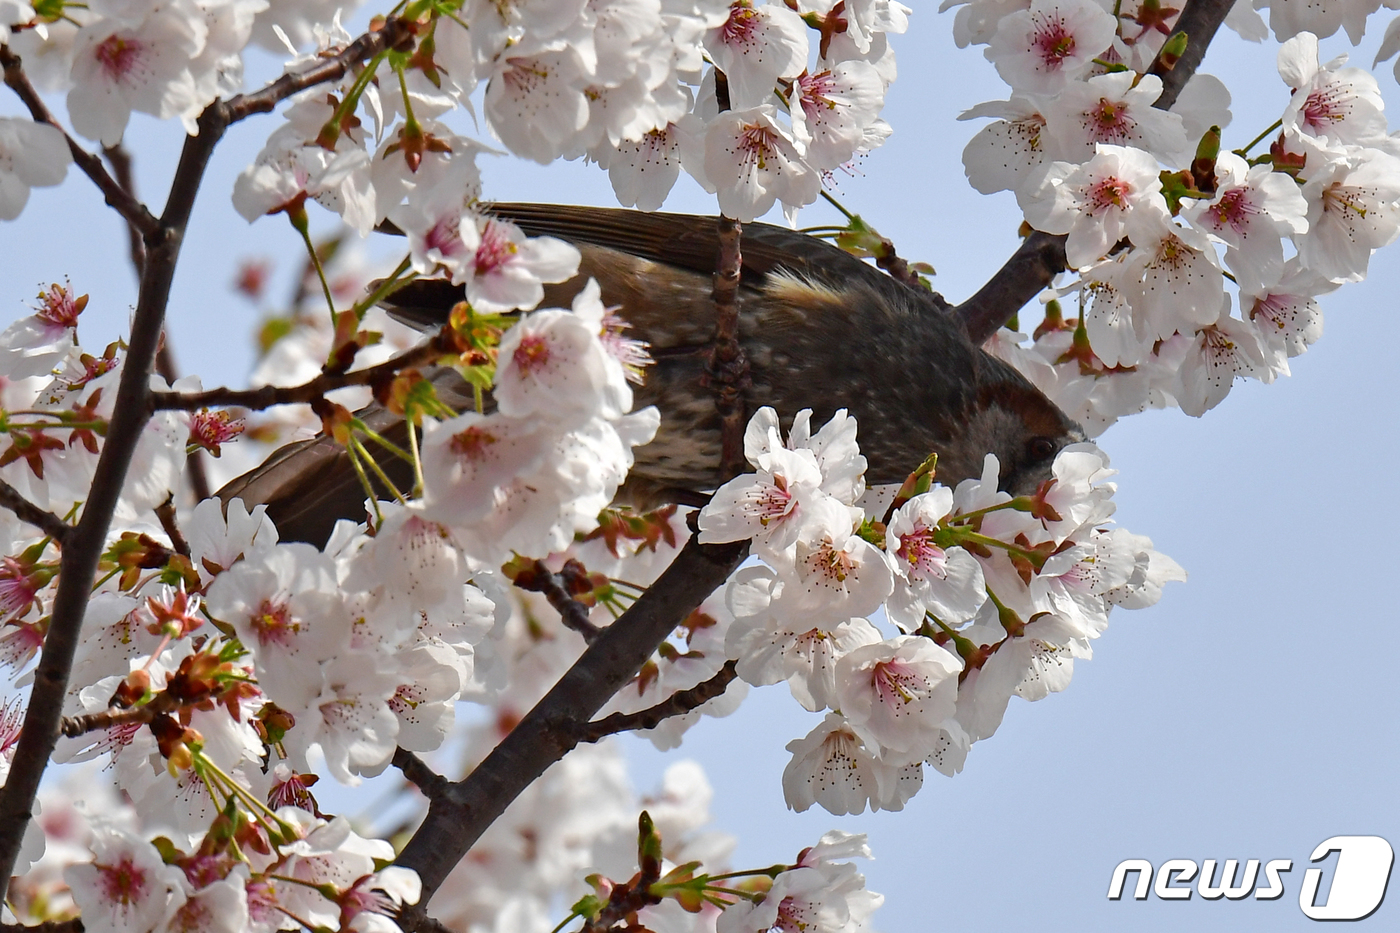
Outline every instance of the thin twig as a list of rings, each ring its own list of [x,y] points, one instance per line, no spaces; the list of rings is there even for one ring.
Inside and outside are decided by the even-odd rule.
[[[1026,238],[1014,254],[977,293],[954,309],[972,341],[980,345],[994,334],[1066,267],[1065,248],[1066,236],[1035,232]],[[1186,51],[1170,70],[1157,61],[1149,71],[1163,79],[1163,91],[1153,106],[1159,109],[1169,109],[1199,66],[1213,38],[1233,4],[1233,0],[1188,0],[1171,35],[1185,33],[1188,38]]]
[[[0,790],[0,885],[7,885],[28,824],[39,784],[59,736],[62,707],[97,566],[132,457],[149,417],[149,383],[162,333],[171,284],[184,235],[208,161],[228,122],[217,101],[199,117],[199,135],[187,137],[158,229],[145,237],[147,253],[126,357],[117,390],[114,410],[80,519],[66,538],[50,623],[34,678],[30,701],[6,783]]]
[[[72,717],[64,717],[61,721],[61,733],[68,738],[78,737],[93,731],[109,729],[116,726],[132,724],[144,724],[153,721],[157,714],[168,710],[174,704],[159,704],[154,701],[143,706],[128,708],[114,708],[98,712]]]
[[[592,623],[587,606],[575,599],[543,561],[536,560],[530,578],[530,584],[524,588],[542,593],[551,605],[560,615],[566,627],[580,634],[589,644],[597,639],[602,630]]]
[[[60,733],[62,707],[97,566],[135,449],[152,411],[149,383],[160,344],[175,269],[190,216],[212,153],[229,125],[254,113],[270,111],[281,99],[317,83],[334,79],[366,57],[413,39],[410,25],[395,19],[379,30],[364,35],[332,59],[298,75],[287,75],[257,93],[238,96],[228,103],[215,100],[199,115],[197,135],[187,136],[160,220],[132,199],[103,168],[99,159],[68,140],[76,161],[107,196],[109,202],[142,231],[146,254],[127,352],[117,390],[114,411],[78,525],[65,535],[57,590],[24,721],[7,780],[0,790],[0,886],[7,887],[30,819],[38,787]],[[37,119],[56,125],[23,72],[21,60],[6,48],[0,48],[6,83],[16,90]]]
[[[227,124],[233,124],[255,114],[270,112],[283,100],[301,91],[324,83],[338,80],[360,63],[386,50],[397,49],[412,41],[414,35],[411,22],[395,16],[386,21],[380,29],[367,32],[345,47],[341,52],[303,71],[287,74],[256,92],[237,95],[226,102]]]
[[[187,558],[191,556],[191,550],[188,542],[182,534],[178,526],[177,516],[172,495],[167,497],[165,501],[155,509],[157,517],[170,540],[173,548],[176,552]]]
[[[0,924],[0,933],[84,933],[85,928],[80,917],[63,921],[46,921],[34,925],[12,924]]]
[[[104,147],[102,151],[119,186],[134,200],[140,202],[136,188],[131,156],[122,143],[109,147]],[[129,258],[138,280],[142,274],[145,258],[145,249],[142,231],[128,220]],[[167,381],[174,381],[167,376]]]
[[[418,788],[427,797],[432,798],[442,795],[451,782],[446,778],[438,774],[413,752],[397,747],[392,758],[392,764],[401,771],[404,777]]]
[[[715,675],[692,688],[676,692],[665,700],[646,709],[631,713],[614,713],[602,719],[585,724],[579,731],[580,742],[596,742],[607,736],[621,732],[654,729],[666,719],[691,712],[713,699],[722,695],[737,676],[735,660],[729,660]]]
[[[23,521],[36,527],[62,544],[74,527],[58,516],[41,508],[27,499],[8,483],[0,479],[0,505],[10,510]]]
[[[577,745],[578,725],[587,722],[641,667],[661,642],[743,562],[749,544],[701,545],[692,537],[660,578],[601,635],[493,751],[464,780],[448,785],[444,794],[431,800],[427,816],[397,859],[397,864],[416,870],[424,884],[419,905],[406,913],[425,917],[425,907],[454,866],[513,800],[552,764]]]
[[[372,386],[391,379],[401,370],[425,363],[443,354],[443,345],[435,338],[379,364],[346,373],[322,373],[306,383],[290,387],[266,386],[244,390],[217,388],[196,393],[154,392],[149,395],[152,410],[196,410],[215,407],[236,407],[259,410],[281,405],[310,403],[337,389],[353,386]]]
[[[13,89],[27,108],[36,122],[48,124],[62,133],[75,163],[90,178],[103,194],[107,204],[114,209],[145,237],[157,236],[160,231],[160,223],[144,204],[133,197],[104,168],[101,159],[81,146],[69,135],[49,110],[23,70],[22,60],[7,47],[0,44],[0,63],[3,67],[5,83]]]

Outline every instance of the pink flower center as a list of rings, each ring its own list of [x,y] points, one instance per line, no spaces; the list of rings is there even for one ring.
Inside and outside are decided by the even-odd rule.
[[[455,256],[461,252],[463,245],[460,235],[461,214],[453,213],[439,219],[424,235],[424,246],[427,251],[435,250],[442,256]]]
[[[1228,226],[1239,233],[1244,233],[1250,222],[1250,218],[1259,212],[1258,208],[1249,201],[1247,190],[1242,187],[1229,190],[1210,208],[1208,215],[1218,229]]]
[[[881,703],[897,707],[917,701],[922,697],[923,692],[920,688],[925,680],[913,672],[902,661],[892,660],[878,663],[871,670],[871,683]]]
[[[1088,192],[1088,205],[1090,214],[1098,214],[1113,208],[1124,210],[1127,206],[1127,197],[1132,191],[1131,185],[1115,177],[1112,176],[1093,182]]]
[[[1033,50],[1039,54],[1043,65],[1047,70],[1055,71],[1062,67],[1064,60],[1073,55],[1076,47],[1074,35],[1067,29],[1062,19],[1058,17],[1041,19],[1036,23],[1033,38]]]
[[[285,647],[292,643],[292,638],[298,627],[292,618],[289,606],[284,603],[273,603],[266,599],[261,605],[252,620],[253,629],[261,645],[277,644]]]
[[[149,882],[144,869],[136,865],[130,856],[123,856],[115,865],[97,865],[99,882],[103,895],[110,903],[128,905],[148,895]]]
[[[1086,125],[1095,141],[1104,142],[1128,140],[1133,134],[1136,124],[1129,116],[1128,109],[1122,102],[1101,98],[1097,106],[1084,114]]]
[[[822,543],[819,547],[806,556],[805,563],[807,574],[829,585],[837,585],[844,584],[848,577],[854,578],[858,577],[858,565],[847,551],[835,549],[828,540]]]
[[[551,352],[548,342],[543,336],[535,335],[528,335],[523,337],[513,354],[513,360],[524,376],[532,375],[538,370],[548,365],[551,357]]]
[[[489,221],[481,233],[481,241],[477,248],[475,256],[475,270],[477,275],[485,275],[496,271],[514,259],[518,251],[516,244],[512,242],[506,231],[496,221]]]
[[[1316,90],[1309,94],[1302,109],[1302,114],[1305,124],[1315,130],[1326,130],[1333,124],[1343,122],[1350,114],[1350,101],[1339,87],[1328,87]]]
[[[86,306],[88,300],[88,296],[75,297],[71,289],[53,283],[47,291],[40,292],[38,296],[41,303],[35,309],[37,317],[54,327],[65,328],[76,327],[79,316]]]
[[[726,46],[742,47],[754,42],[761,20],[757,12],[751,6],[749,0],[740,0],[732,5],[729,17],[720,28],[720,41]]]
[[[489,458],[500,439],[493,434],[474,425],[452,436],[450,444],[452,452],[458,456],[472,463],[478,463]]]
[[[795,505],[792,494],[787,490],[785,477],[774,475],[772,483],[761,483],[756,487],[753,508],[761,525],[765,526],[788,515]]]
[[[934,576],[940,579],[946,578],[946,553],[933,542],[934,532],[921,522],[916,525],[915,530],[902,536],[896,555],[908,563],[911,576],[920,581]]]
[[[6,615],[21,614],[32,604],[37,593],[36,581],[28,574],[29,566],[11,556],[0,557],[0,612]]]
[[[745,124],[737,142],[740,156],[744,164],[756,166],[760,170],[765,168],[767,160],[776,156],[778,152],[776,143],[777,135],[770,127],[761,123]]]
[[[216,411],[205,409],[191,416],[190,431],[190,442],[206,448],[217,457],[221,451],[221,444],[241,435],[245,428],[244,420],[234,418],[230,412],[224,410]]]
[[[24,710],[18,698],[13,698],[0,707],[0,756],[9,759],[13,756],[15,747],[19,739],[24,717]]]
[[[816,120],[821,110],[834,110],[837,103],[828,96],[835,88],[836,83],[829,70],[812,75],[802,75],[797,81],[802,107],[809,117]]]
[[[110,81],[119,81],[136,69],[144,49],[144,44],[138,41],[129,39],[113,34],[106,39],[95,48],[94,54]]]

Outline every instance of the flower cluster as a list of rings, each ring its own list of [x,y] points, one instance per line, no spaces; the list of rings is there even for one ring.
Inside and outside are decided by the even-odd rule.
[[[1223,400],[1238,376],[1272,382],[1322,334],[1317,296],[1365,276],[1370,255],[1399,232],[1400,166],[1375,79],[1357,68],[1342,68],[1345,57],[1322,65],[1312,25],[1324,36],[1336,31],[1310,13],[1281,26],[1279,14],[1297,4],[1274,5],[1274,27],[1286,41],[1279,53],[1279,73],[1292,95],[1276,127],[1279,133],[1265,156],[1220,150],[1220,130],[1229,123],[1229,94],[1216,78],[1197,73],[1169,109],[1156,109],[1163,82],[1146,71],[1159,55],[1178,11],[1156,4],[1103,5],[1091,0],[1035,0],[1023,11],[979,0],[958,11],[959,41],[981,43],[1012,91],[1010,100],[979,105],[962,116],[997,118],[976,134],[963,154],[969,180],[980,192],[1013,191],[1031,227],[1064,236],[1071,277],[1051,295],[1076,294],[1080,314],[1067,320],[1055,303],[1027,346],[1024,336],[1002,332],[988,348],[1017,366],[1095,436],[1124,414],[1171,405],[1197,417]],[[1256,39],[1264,24],[1233,24]]]
[[[606,169],[621,203],[650,210],[660,207],[683,169],[717,196],[722,212],[749,221],[781,201],[790,213],[816,199],[823,177],[883,142],[890,128],[878,117],[895,64],[884,34],[905,30],[908,10],[893,0],[848,4],[698,0],[692,3],[555,0],[517,5],[468,2],[451,15],[430,14],[416,24],[426,50],[410,59],[379,56],[335,87],[305,93],[284,113],[287,119],[235,187],[235,205],[250,220],[270,211],[296,211],[307,198],[315,199],[363,233],[387,218],[411,237],[415,269],[443,269],[467,287],[522,246],[508,228],[487,219],[476,206],[481,187],[474,160],[483,147],[445,123],[450,111],[467,106],[480,83],[485,121],[511,153],[545,163],[561,158],[585,158]],[[322,34],[322,53],[345,44],[348,33]],[[515,258],[549,264],[550,254]],[[487,296],[469,291],[474,304]]]
[[[1092,444],[1071,445],[1056,458],[1053,475],[1031,496],[1015,498],[997,488],[999,463],[989,454],[981,478],[963,481],[955,491],[932,482],[931,468],[912,475],[881,521],[869,517],[854,422],[842,412],[814,434],[804,412],[783,441],[772,409],[763,409],[749,422],[745,452],[756,471],[725,484],[700,514],[701,541],[751,540],[762,565],[742,569],[727,586],[726,601],[733,618],[725,643],[741,678],[753,685],[787,682],[795,699],[810,711],[831,710],[810,735],[787,746],[794,755],[782,779],[789,805],[801,811],[816,803],[837,814],[900,808],[922,786],[924,761],[950,776],[960,770],[971,743],[995,733],[1012,694],[1034,701],[1068,685],[1075,658],[1088,658],[1115,605],[1137,608],[1155,603],[1165,582],[1185,578],[1180,568],[1142,537],[1105,525],[1114,510],[1107,458]],[[900,633],[887,637],[869,618],[881,608]]]

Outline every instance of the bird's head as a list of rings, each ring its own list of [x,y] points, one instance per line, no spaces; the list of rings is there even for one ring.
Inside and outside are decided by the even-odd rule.
[[[1054,459],[1065,446],[1087,440],[1083,428],[1066,415],[1046,396],[1010,366],[995,360],[991,377],[980,380],[976,401],[958,445],[978,460],[988,452],[995,454],[1000,462],[999,488],[1013,495],[1032,495],[1041,482],[1051,478]]]

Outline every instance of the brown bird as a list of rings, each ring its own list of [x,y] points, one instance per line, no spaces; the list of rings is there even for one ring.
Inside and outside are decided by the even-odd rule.
[[[1081,429],[1017,371],[972,344],[946,304],[929,291],[901,283],[829,243],[781,227],[756,223],[743,225],[739,303],[740,342],[750,364],[750,383],[742,395],[748,415],[763,405],[775,407],[786,427],[801,408],[812,408],[815,427],[844,407],[856,418],[869,484],[899,483],[931,453],[938,453],[937,479],[948,485],[980,474],[985,453],[998,455],[1002,489],[1027,494],[1049,475],[1054,456],[1067,444],[1085,439]],[[533,236],[552,235],[573,243],[583,255],[577,278],[547,288],[542,306],[566,307],[590,277],[599,280],[603,301],[633,326],[628,335],[647,341],[656,362],[647,369],[634,406],[657,405],[662,415],[656,440],[636,450],[636,464],[620,497],[648,507],[664,500],[686,501],[721,484],[721,431],[714,390],[703,384],[717,321],[711,286],[720,243],[715,218],[583,207],[498,203],[490,209]],[[362,518],[364,491],[343,450],[326,437],[283,447],[258,468],[226,485],[219,497],[265,503],[284,540],[323,542],[338,517]],[[464,290],[444,280],[421,279],[394,293],[384,306],[397,318],[423,328],[440,326]],[[404,426],[393,414],[373,406],[360,415],[403,443]],[[413,483],[406,464],[388,457],[383,463],[397,482]],[[448,369],[436,377],[440,395],[452,404],[454,374]]]

